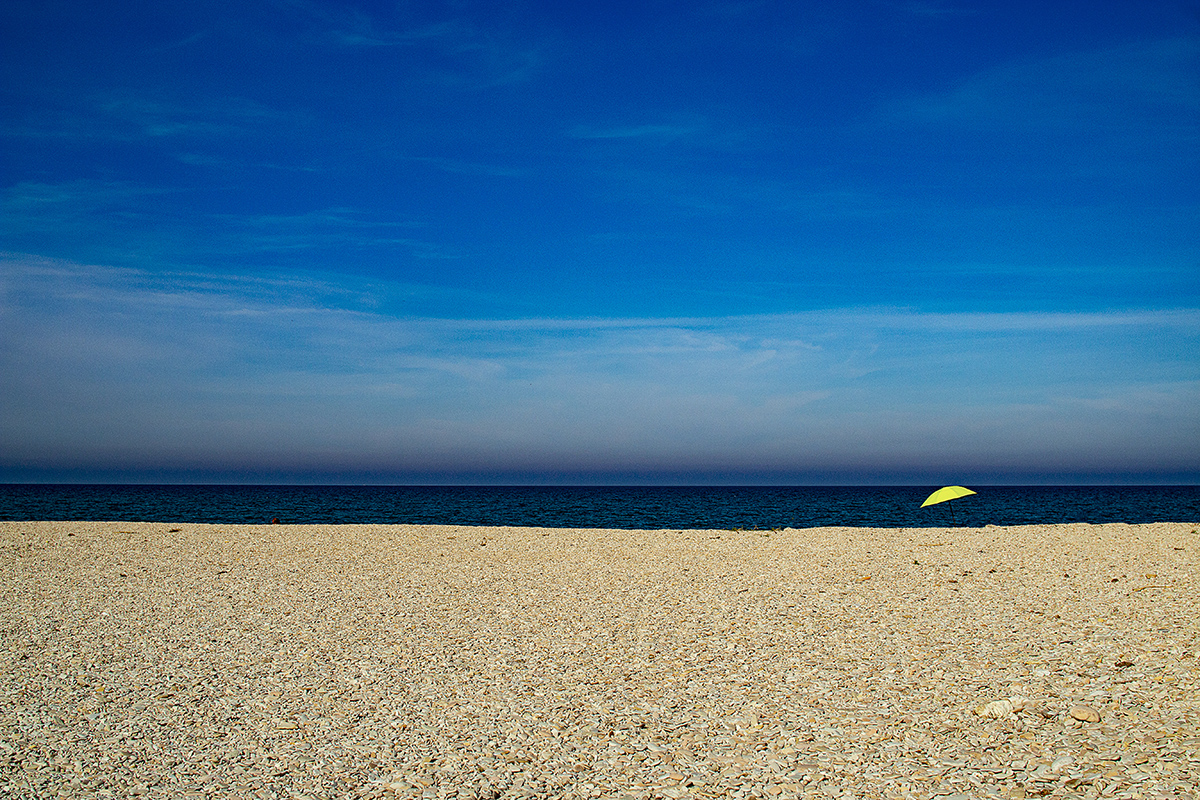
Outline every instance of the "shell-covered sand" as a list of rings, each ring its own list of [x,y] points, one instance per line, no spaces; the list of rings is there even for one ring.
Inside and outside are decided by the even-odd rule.
[[[629,531],[423,526],[248,526],[124,523],[0,523],[0,797],[631,797],[1196,797],[1200,776],[1200,524],[1086,525],[927,529],[835,528],[769,531]]]

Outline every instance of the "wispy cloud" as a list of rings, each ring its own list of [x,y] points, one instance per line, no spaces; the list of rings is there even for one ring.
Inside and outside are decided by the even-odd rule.
[[[1157,112],[1166,111],[1177,120],[1179,110],[1189,112],[1192,119],[1200,109],[1200,89],[1194,79],[1200,67],[1200,37],[1184,37],[1126,45],[1109,49],[1061,55],[1012,63],[972,75],[943,93],[910,98],[885,108],[885,115],[898,122],[936,126],[953,125],[1046,132],[1066,130],[1108,131],[1115,129],[1151,127],[1163,124]],[[1196,139],[1194,124],[1173,134]]]
[[[888,464],[909,459],[931,466],[949,460],[1030,464],[1050,455],[1060,464],[1154,465],[1199,469],[1193,445],[1200,432],[1200,309],[1175,309],[1086,314],[925,314],[899,309],[849,309],[776,316],[616,319],[442,319],[396,316],[374,309],[369,296],[398,289],[311,278],[233,278],[224,275],[154,274],[13,255],[0,264],[0,331],[6,343],[0,358],[5,375],[0,443],[9,460],[63,460],[73,447],[117,454],[169,446],[195,463],[213,464],[229,456],[230,435],[266,469],[273,462],[357,464],[364,469],[472,468],[571,469],[628,467],[837,468],[855,459]]]
[[[97,107],[108,117],[150,137],[177,136],[207,137],[240,135],[269,121],[274,122],[281,118],[278,113],[258,103],[240,98],[223,98],[219,100],[179,102],[149,99],[133,94],[124,93],[96,99]]]
[[[212,31],[206,29],[197,31],[180,39],[172,41],[150,48],[147,52],[154,53],[160,53],[182,48],[186,48],[203,41],[212,35]]]
[[[267,255],[320,250],[332,253],[383,252],[424,260],[462,259],[465,248],[420,237],[421,222],[398,214],[382,215],[342,206],[289,214],[234,214],[194,211],[188,204],[189,193],[183,189],[162,189],[123,182],[83,180],[54,184],[27,182],[8,187],[0,196],[8,226],[7,241],[40,243],[46,252],[57,252],[57,243],[69,236],[81,239],[92,252],[127,263],[150,258],[163,265],[260,258]]]
[[[76,180],[61,183],[23,182],[5,188],[0,194],[0,203],[6,220],[5,241],[46,243],[77,242],[83,241],[91,243],[124,239],[128,243],[130,234],[149,225],[157,225],[162,219],[162,203],[177,191],[118,181]]]
[[[367,13],[360,9],[320,0],[274,0],[290,15],[309,24],[311,38],[329,45],[352,50],[408,48],[436,52],[439,56],[419,71],[422,80],[448,87],[475,89],[520,83],[529,79],[542,64],[541,48],[502,28],[480,24],[466,14],[455,14],[449,7],[444,16],[418,17],[415,11],[403,5],[396,6],[393,13]]]
[[[57,103],[27,104],[0,127],[0,133],[11,137],[90,141],[141,142],[166,139],[193,140],[227,139],[259,133],[267,126],[277,126],[285,121],[285,115],[259,103],[239,97],[224,97],[217,99],[171,99],[156,92],[147,94],[124,89],[117,91],[76,96],[68,94],[57,99]]]
[[[430,257],[445,258],[458,257],[444,247],[414,238],[411,233],[421,225],[410,219],[383,218],[348,207],[333,207],[293,214],[214,215],[214,219],[231,231],[228,245],[236,249],[259,250],[269,249],[290,250],[325,246],[376,247],[390,245],[399,245]]]

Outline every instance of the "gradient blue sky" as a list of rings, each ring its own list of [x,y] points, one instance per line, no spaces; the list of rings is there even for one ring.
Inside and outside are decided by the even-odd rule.
[[[12,0],[0,5],[0,137],[3,201],[0,272],[0,480],[335,482],[855,483],[1200,482],[1200,4],[1184,2],[638,2],[327,2],[323,0],[119,3]]]

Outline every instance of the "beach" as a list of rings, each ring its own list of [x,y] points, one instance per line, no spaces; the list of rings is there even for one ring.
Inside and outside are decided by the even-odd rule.
[[[0,795],[11,797],[351,797],[778,798],[1197,797],[1200,775],[1200,523],[897,529],[849,528],[639,531],[384,525],[249,526],[115,522],[0,522]]]

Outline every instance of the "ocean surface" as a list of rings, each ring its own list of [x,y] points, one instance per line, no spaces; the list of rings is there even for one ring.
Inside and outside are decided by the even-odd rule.
[[[634,529],[761,529],[833,526],[874,527],[924,527],[1080,523],[1200,522],[1200,486],[971,486],[978,494],[924,509],[919,506],[937,486],[796,487],[295,486],[194,485],[86,485],[0,484],[0,520],[120,521],[258,524],[278,519],[282,524],[432,524]]]

